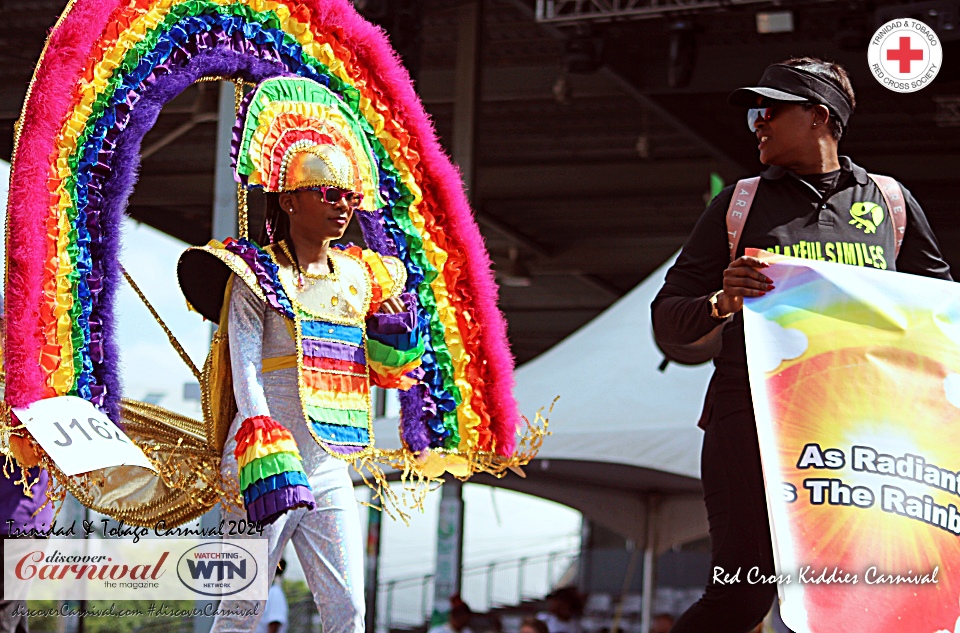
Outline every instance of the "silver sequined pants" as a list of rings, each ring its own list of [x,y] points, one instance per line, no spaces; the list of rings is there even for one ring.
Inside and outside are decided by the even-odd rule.
[[[320,448],[312,438],[293,429],[316,504],[315,510],[300,509],[288,513],[264,528],[263,537],[268,539],[270,583],[287,542],[292,540],[308,584],[318,608],[324,633],[360,633],[364,631],[363,547],[358,507],[346,462],[332,457]],[[215,633],[253,632],[263,612],[265,601],[260,601],[257,617],[217,616],[211,629]],[[239,425],[239,418],[231,428],[224,452],[222,466],[223,477],[235,477],[237,465],[233,453],[235,442],[233,438]],[[256,601],[222,601],[221,610],[250,610],[256,605]],[[224,520],[238,520],[246,517],[225,513]]]

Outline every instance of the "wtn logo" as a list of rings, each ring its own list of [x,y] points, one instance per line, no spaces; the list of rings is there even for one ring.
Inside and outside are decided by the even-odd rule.
[[[229,560],[218,561],[206,560],[195,561],[187,559],[186,563],[193,581],[199,579],[220,581],[226,579],[232,580],[237,577],[243,579],[247,579],[247,560],[241,560],[239,565]],[[215,571],[217,576],[213,577]]]
[[[252,586],[258,578],[265,591],[266,579],[260,572],[258,560],[250,551],[239,545],[226,541],[210,541],[190,548],[180,556],[177,565],[177,575],[181,583],[195,593],[208,596],[221,597],[237,594]],[[262,543],[251,543],[260,547],[262,560],[268,559]],[[266,599],[266,594],[255,599]]]

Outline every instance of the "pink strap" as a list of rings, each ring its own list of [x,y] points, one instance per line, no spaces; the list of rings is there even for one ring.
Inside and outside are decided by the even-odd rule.
[[[726,215],[730,261],[735,260],[739,241],[759,184],[760,177],[754,177],[738,181]]]
[[[898,256],[905,232],[906,226],[906,217],[903,194],[901,188],[896,180],[888,176],[869,174],[870,177],[878,187],[885,201],[889,216],[894,225],[895,233],[895,260]]]

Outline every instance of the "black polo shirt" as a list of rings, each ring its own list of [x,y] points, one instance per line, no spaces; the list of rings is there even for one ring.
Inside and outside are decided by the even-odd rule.
[[[942,257],[935,237],[917,201],[902,185],[907,211],[906,228],[899,256],[894,258],[894,228],[881,193],[866,171],[845,157],[840,157],[841,172],[835,186],[824,193],[792,172],[782,167],[772,167],[764,171],[738,246],[737,257],[742,256],[745,248],[753,247],[787,255],[897,271],[951,280],[949,267]],[[664,285],[652,304],[654,328],[657,340],[674,344],[690,343],[709,333],[718,323],[709,316],[708,296],[722,288],[722,274],[730,263],[726,224],[726,215],[734,187],[728,187],[717,195],[700,218],[676,262],[668,271]],[[715,360],[719,378],[728,373],[740,380],[746,376],[746,361],[742,313],[737,313],[723,331],[723,350]]]

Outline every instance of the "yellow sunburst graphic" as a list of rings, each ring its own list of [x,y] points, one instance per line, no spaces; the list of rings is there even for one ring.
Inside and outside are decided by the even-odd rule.
[[[776,527],[781,573],[792,574],[788,595],[801,596],[810,632],[925,633],[954,632],[960,615],[960,481],[960,409],[949,401],[946,387],[957,369],[899,346],[866,346],[823,352],[800,359],[766,378],[766,397],[777,445],[778,465],[763,462],[769,486],[778,478],[796,489],[796,501],[772,500],[772,513],[784,515],[790,528]]]

